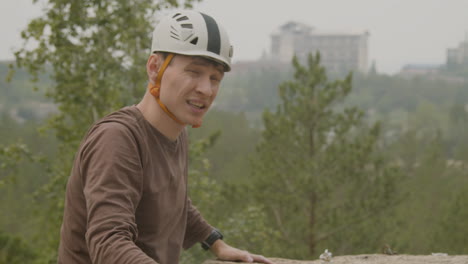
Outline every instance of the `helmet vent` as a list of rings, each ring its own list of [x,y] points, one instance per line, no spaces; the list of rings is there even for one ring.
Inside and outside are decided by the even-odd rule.
[[[190,39],[195,38],[198,36],[194,36],[194,34],[193,30],[195,25],[192,22],[189,17],[181,13],[178,13],[171,17],[173,18],[172,22],[170,26],[170,36],[171,38],[185,42],[189,42],[190,40],[190,43],[195,45],[199,41],[197,40],[192,40]]]
[[[171,30],[170,33],[172,38],[179,39],[180,39],[180,35],[176,32],[173,30]]]
[[[178,22],[188,20],[188,17],[186,16],[184,16],[176,19]]]
[[[196,45],[197,45],[198,41],[198,37],[195,38],[191,41],[190,42],[191,44]]]

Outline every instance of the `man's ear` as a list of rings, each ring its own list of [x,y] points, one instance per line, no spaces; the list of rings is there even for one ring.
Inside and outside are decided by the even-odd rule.
[[[148,79],[151,83],[155,83],[156,81],[159,70],[163,62],[162,60],[162,56],[159,54],[151,54],[147,62],[146,67],[148,78]]]

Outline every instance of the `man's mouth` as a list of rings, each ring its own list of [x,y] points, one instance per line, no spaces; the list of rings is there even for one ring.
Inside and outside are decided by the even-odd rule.
[[[187,101],[188,104],[199,109],[203,109],[205,108],[205,104],[200,102],[192,101],[188,100],[190,101]]]

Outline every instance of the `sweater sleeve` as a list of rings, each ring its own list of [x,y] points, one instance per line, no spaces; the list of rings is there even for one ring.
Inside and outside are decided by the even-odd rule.
[[[193,246],[195,243],[204,241],[210,234],[213,229],[213,227],[207,223],[195,206],[194,207],[189,197],[187,201],[188,205],[187,227],[186,229],[185,238],[183,244],[183,249],[187,249]]]
[[[124,125],[117,123],[102,123],[88,137],[81,152],[81,162],[80,167],[87,211],[87,222],[86,241],[92,262],[104,264],[136,263],[155,264],[156,262],[148,256],[135,244],[138,234],[135,218],[135,212],[142,194],[142,167],[139,157],[138,146],[132,134]]]

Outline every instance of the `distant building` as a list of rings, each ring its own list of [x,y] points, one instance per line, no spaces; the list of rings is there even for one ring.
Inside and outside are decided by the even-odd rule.
[[[296,22],[288,22],[280,27],[278,30],[271,35],[271,50],[270,59],[279,61],[283,63],[290,63],[294,53],[300,60],[305,60],[310,52],[314,54],[319,51],[321,55],[321,63],[331,72],[346,73],[350,71],[368,72],[368,40],[369,34],[367,31],[358,33],[348,32],[337,33],[329,32],[321,32],[310,26]]]
[[[420,75],[429,75],[438,74],[440,70],[441,66],[442,65],[424,64],[408,64],[404,66],[403,66],[401,70],[399,75],[407,76],[410,77]]]
[[[445,66],[436,64],[408,64],[403,66],[401,70],[397,75],[401,77],[407,79],[419,78],[422,77],[427,80],[435,80],[448,82],[455,83],[460,83],[460,84],[465,82],[464,78],[459,77],[446,74],[444,70]]]
[[[452,67],[456,67],[462,65],[468,65],[468,33],[467,33],[465,41],[461,42],[457,48],[451,48],[447,49],[447,65],[449,68]]]

